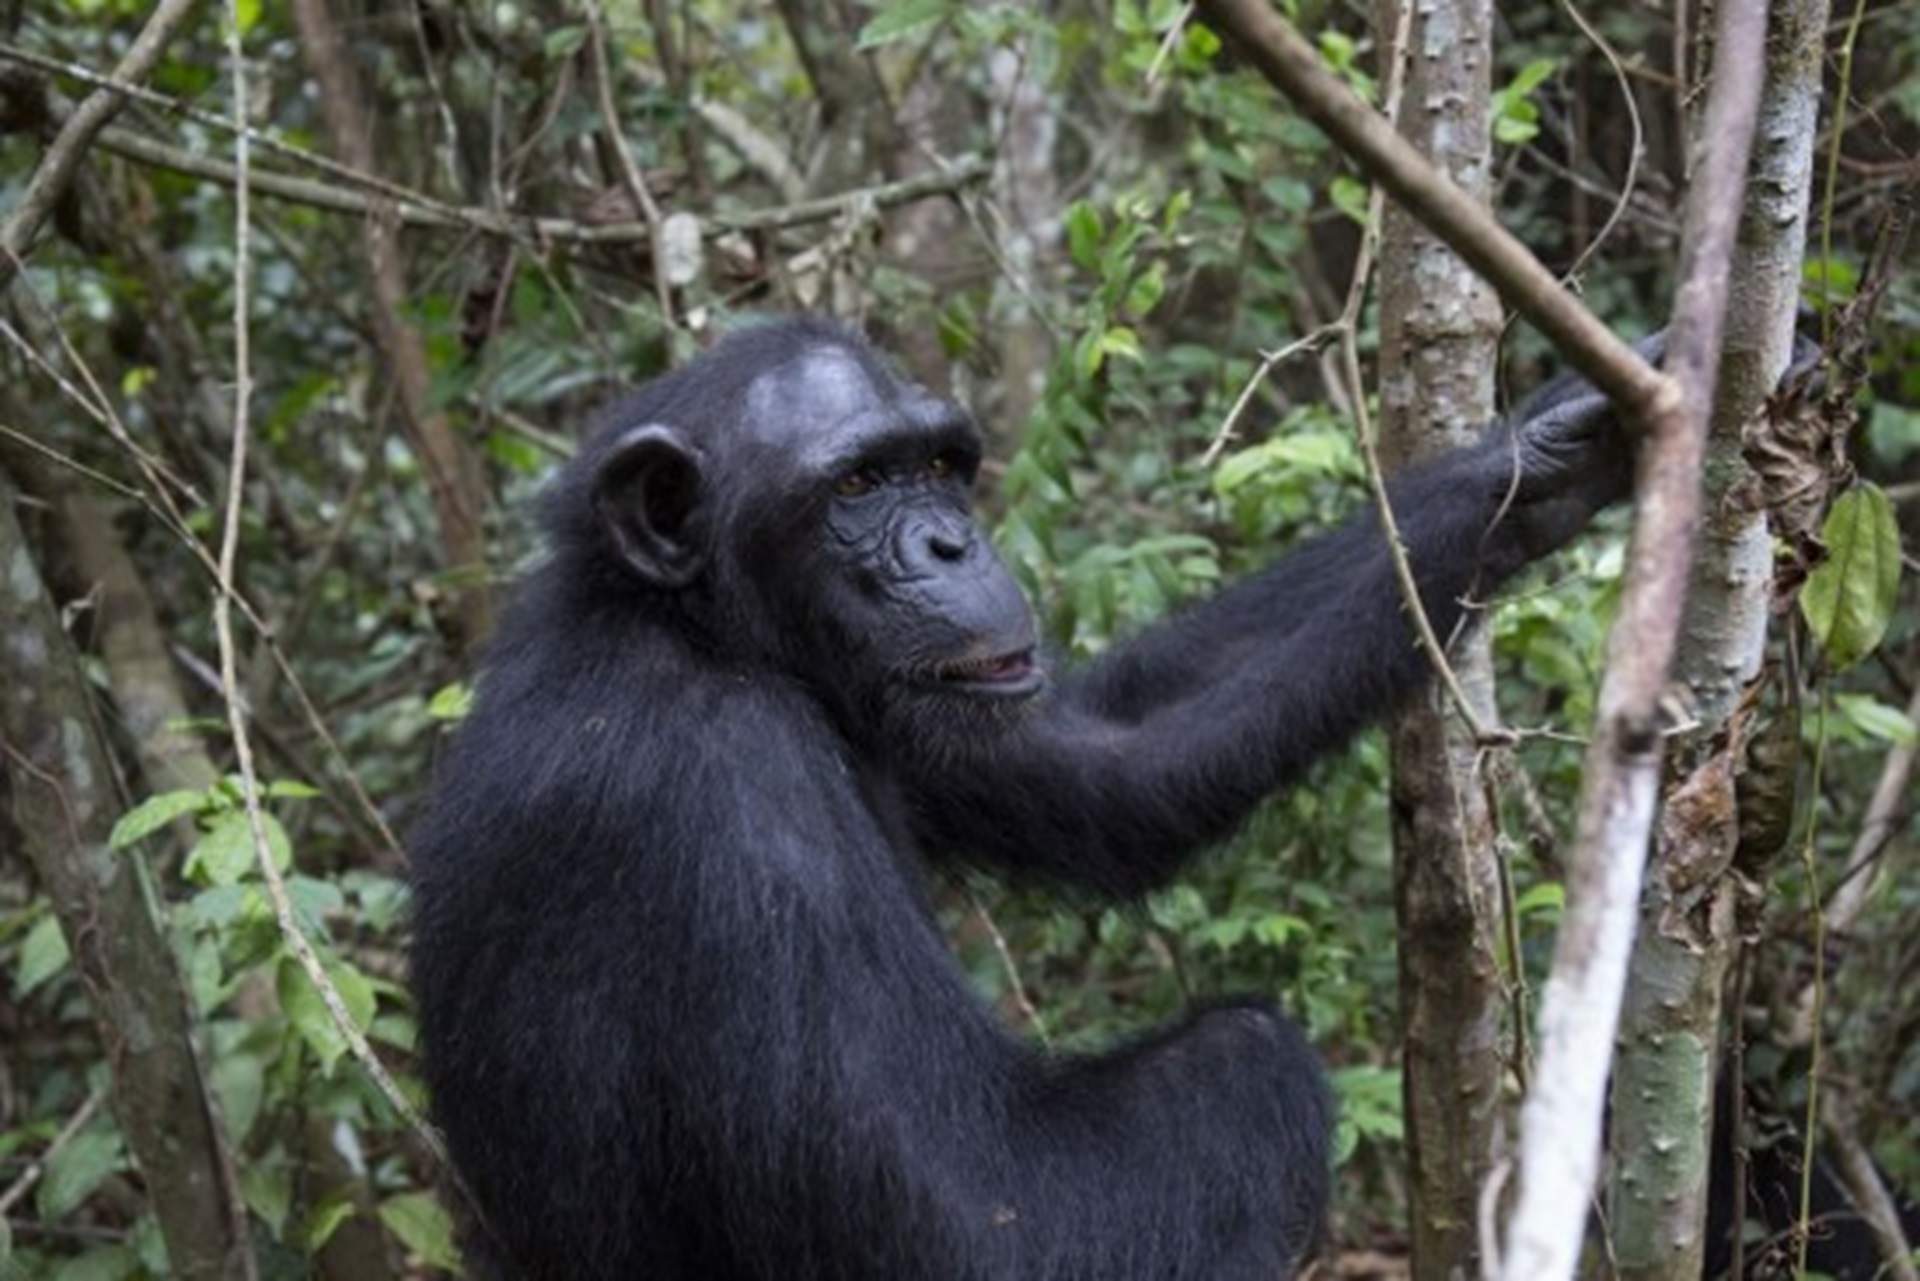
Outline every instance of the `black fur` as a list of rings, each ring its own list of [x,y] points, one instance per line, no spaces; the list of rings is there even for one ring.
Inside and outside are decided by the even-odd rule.
[[[856,336],[814,320],[747,331],[622,403],[551,492],[551,560],[528,577],[491,647],[474,714],[458,735],[414,845],[417,875],[416,981],[434,1109],[487,1221],[472,1239],[485,1271],[539,1280],[1270,1281],[1294,1267],[1316,1233],[1327,1200],[1331,1104],[1315,1056],[1286,1017],[1258,1001],[1210,1008],[1107,1056],[1049,1057],[1013,1038],[967,987],[923,901],[921,858],[957,856],[1123,896],[1155,887],[1305,767],[1401,700],[1425,678],[1375,520],[1368,514],[1080,670],[1043,680],[1020,648],[1031,629],[989,549],[971,542],[964,489],[979,447],[956,411],[905,385]],[[1399,480],[1394,498],[1428,610],[1443,636],[1461,616],[1461,600],[1574,535],[1594,510],[1626,493],[1629,452],[1594,392],[1569,381],[1535,404],[1530,423]],[[804,460],[847,437],[854,420],[907,435],[879,471],[819,473]]]

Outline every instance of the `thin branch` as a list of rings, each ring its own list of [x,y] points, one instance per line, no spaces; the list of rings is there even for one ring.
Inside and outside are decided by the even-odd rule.
[[[1145,74],[1145,85],[1150,90],[1155,88],[1165,64],[1172,52],[1183,36],[1196,8],[1195,4],[1190,0],[1177,15],[1164,36]]]
[[[0,289],[4,289],[17,271],[42,223],[70,182],[92,139],[125,104],[119,93],[101,89],[89,95],[64,122],[9,217],[0,226]],[[158,61],[169,39],[194,9],[195,0],[162,0],[113,72],[111,79],[119,85],[143,79]]]
[[[1911,800],[1909,785],[1920,750],[1920,742],[1910,741],[1893,745],[1887,753],[1859,832],[1847,858],[1838,887],[1825,911],[1830,930],[1838,935],[1848,932],[1868,901],[1870,889],[1879,880],[1871,866],[1895,834]],[[1920,729],[1920,687],[1916,689],[1905,710],[1910,726]]]
[[[271,151],[293,162],[387,198],[440,212],[449,218],[471,225],[479,211],[454,205],[284,140],[271,130],[248,126],[244,134],[252,145]],[[139,85],[120,83],[87,67],[0,42],[0,62],[11,62],[53,74],[73,78],[113,94],[146,103],[168,113],[229,133],[237,128],[234,119],[195,106],[183,100]]]
[[[1860,1137],[1858,1124],[1851,1102],[1842,1091],[1830,1083],[1824,1092],[1821,1110],[1825,1131],[1835,1151],[1837,1173],[1875,1239],[1884,1262],[1880,1273],[1892,1281],[1920,1281],[1920,1269],[1916,1269],[1913,1247],[1904,1236],[1899,1209]]]
[[[604,24],[598,0],[588,0],[585,7],[598,104],[603,124],[618,160],[624,185],[642,214],[648,231],[656,296],[664,324],[669,330],[675,326],[671,283],[668,277],[667,248],[662,233],[662,214],[634,158],[622,127],[613,93],[607,56]]]
[[[1606,59],[1619,83],[1630,125],[1631,139],[1627,168],[1618,195],[1605,222],[1563,275],[1563,281],[1574,282],[1584,267],[1605,243],[1624,216],[1636,186],[1638,167],[1643,157],[1644,141],[1643,127],[1636,99],[1624,68],[1616,52],[1571,0],[1561,1],[1574,22]]]
[[[1235,438],[1236,425],[1257,390],[1274,367],[1303,351],[1316,348],[1333,336],[1334,326],[1324,326],[1275,351],[1262,353],[1261,361],[1249,376],[1197,464],[1203,470],[1211,468],[1229,442]]]
[[[108,1088],[101,1086],[90,1093],[80,1106],[64,1124],[47,1146],[0,1195],[0,1217],[4,1217],[31,1189],[43,1174],[47,1166],[57,1155],[85,1126],[108,1096]]]
[[[970,888],[967,897],[976,917],[991,939],[1006,978],[1016,1006],[1043,1046],[1051,1047],[1051,1038],[1044,1020],[1027,990],[1016,959],[1005,937],[985,905]]]
[[[1652,368],[1601,322],[1481,205],[1435,168],[1380,115],[1325,69],[1320,56],[1266,0],[1200,0],[1200,12],[1213,27],[1233,37],[1253,64],[1373,178],[1488,280],[1508,303],[1542,330],[1571,364],[1627,411],[1623,417],[1637,428],[1679,413],[1679,390],[1669,378]]]
[[[1521,1184],[1502,1275],[1508,1281],[1561,1281],[1575,1270],[1597,1169],[1600,1127],[1657,788],[1662,744],[1657,712],[1676,645],[1699,506],[1706,431],[1716,383],[1730,268],[1765,69],[1766,10],[1764,0],[1721,0],[1704,136],[1711,138],[1688,194],[1682,268],[1670,332],[1667,363],[1680,399],[1651,417],[1637,463],[1635,519],[1619,613],[1609,636],[1607,663],[1598,695],[1594,737],[1586,758],[1565,909],[1542,1002],[1539,1065],[1522,1113]]]
[[[145,492],[130,492],[187,551],[216,590],[232,596],[242,615],[267,646],[311,731],[324,746],[328,759],[341,774],[360,808],[398,861],[406,858],[396,835],[368,793],[339,742],[312,699],[268,621],[235,585],[222,577],[214,555],[191,529],[187,517],[175,496],[177,489],[195,507],[203,504],[192,490],[166,472],[164,464],[135,443],[92,371],[50,312],[45,318],[87,387],[86,392],[69,382],[42,359],[36,349],[2,320],[0,334],[15,342],[66,398],[108,429],[109,435],[125,450],[147,485]],[[129,490],[58,455],[56,460],[120,493]],[[7,434],[21,436],[17,429],[6,428]]]
[[[235,385],[232,418],[233,435],[223,526],[217,564],[218,591],[214,603],[214,626],[220,659],[220,681],[242,786],[242,795],[261,877],[283,940],[318,993],[327,1012],[356,1059],[399,1117],[411,1127],[444,1168],[452,1168],[442,1139],[421,1116],[376,1055],[297,920],[283,876],[274,859],[266,830],[260,787],[240,691],[232,616],[234,575],[241,524],[250,424],[249,254],[250,250],[250,144],[244,124],[247,96],[238,0],[228,0],[228,43],[236,124],[234,147],[236,183],[233,282],[233,358]]]
[[[893,182],[769,208],[712,214],[700,219],[702,236],[709,239],[737,232],[772,230],[833,220],[859,204],[885,208],[952,193],[988,178],[992,166],[984,156],[968,155],[950,161],[945,168]],[[393,201],[393,210],[401,225],[436,230],[477,231],[518,241],[528,239],[590,244],[632,244],[647,241],[651,233],[644,220],[599,224],[558,217],[517,215],[470,207],[453,207],[450,214],[408,198]],[[99,132],[98,145],[129,160],[233,187],[235,180],[234,166],[223,160],[180,149],[126,129],[110,127]],[[365,195],[322,182],[269,171],[254,171],[248,176],[253,192],[337,213],[366,217],[375,203]]]

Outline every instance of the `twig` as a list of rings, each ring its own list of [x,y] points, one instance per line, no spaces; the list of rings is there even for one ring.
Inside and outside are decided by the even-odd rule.
[[[1823,1096],[1824,1020],[1828,993],[1826,963],[1827,932],[1824,901],[1820,885],[1818,840],[1822,807],[1812,805],[1800,845],[1800,858],[1812,928],[1809,948],[1812,959],[1811,981],[1807,990],[1807,1091],[1799,1166],[1798,1208],[1794,1230],[1795,1276],[1805,1275],[1813,1224],[1812,1193]],[[1823,678],[1808,793],[1816,798],[1821,794],[1832,713],[1831,681]]]
[[[9,284],[43,222],[71,180],[92,139],[125,104],[121,94],[102,89],[87,96],[64,122],[9,216],[0,227],[0,290]],[[196,0],[161,0],[111,76],[114,83],[124,84],[144,78],[160,57],[170,37],[193,10]]]
[[[1821,222],[1821,291],[1825,302],[1830,304],[1832,297],[1832,254],[1833,206],[1837,190],[1838,168],[1850,95],[1855,45],[1866,9],[1865,0],[1857,0],[1842,45],[1840,71],[1834,99],[1834,119],[1824,187]],[[1823,348],[1832,350],[1834,307],[1825,304],[1821,310]]]
[[[1163,38],[1145,74],[1145,85],[1150,90],[1156,87],[1164,65],[1183,35],[1194,13],[1196,5],[1190,0],[1176,17]]]
[[[249,272],[250,228],[250,144],[244,125],[247,96],[237,0],[228,0],[228,51],[232,66],[234,112],[238,122],[234,142],[236,184],[233,283],[233,358],[235,385],[232,418],[233,437],[222,534],[217,563],[218,590],[214,603],[214,626],[220,657],[220,680],[241,783],[242,795],[260,874],[283,941],[311,982],[350,1051],[400,1118],[415,1131],[443,1168],[452,1168],[443,1142],[400,1089],[361,1031],[296,917],[282,874],[275,862],[267,834],[258,778],[241,698],[232,621],[233,583],[242,513],[250,425]]]
[[[8,341],[28,364],[36,368],[89,417],[101,425],[135,460],[143,474],[156,489],[168,489],[185,497],[190,504],[198,506],[203,502],[192,486],[174,473],[165,460],[144,449],[133,439],[112,409],[110,400],[50,310],[43,312],[53,329],[56,341],[73,366],[78,377],[86,386],[84,391],[66,378],[37,347],[5,320],[0,320],[0,336]],[[22,291],[38,309],[41,304],[27,285]]]
[[[1680,392],[1671,380],[1651,367],[1603,324],[1483,207],[1442,174],[1370,106],[1326,70],[1319,55],[1266,0],[1199,0],[1199,11],[1214,27],[1234,37],[1252,63],[1374,179],[1490,282],[1506,301],[1546,333],[1569,362],[1627,412],[1622,416],[1636,428],[1665,420],[1680,413]]]
[[[1858,835],[1848,855],[1841,878],[1826,911],[1829,928],[1837,934],[1846,934],[1866,904],[1871,886],[1878,880],[1870,867],[1895,834],[1910,798],[1908,787],[1920,750],[1920,743],[1910,742],[1893,744],[1886,756]],[[1920,688],[1916,688],[1905,713],[1910,725],[1920,729]]]
[[[984,904],[970,888],[967,892],[968,900],[983,928],[988,932],[1008,981],[1012,996],[1023,1017],[1034,1031],[1043,1046],[1050,1046],[1051,1042],[1046,1024],[1026,988],[1016,960],[1006,939]]]
[[[421,192],[286,141],[271,130],[248,126],[245,133],[251,144],[355,186],[399,202],[432,209],[470,225],[479,211],[452,205]],[[152,105],[165,112],[231,133],[236,127],[235,120],[141,85],[121,83],[77,63],[69,62],[0,42],[0,60],[79,80],[104,91]]]
[[[1730,1186],[1723,1194],[1727,1199],[1728,1220],[1732,1225],[1727,1281],[1745,1281],[1745,1225],[1748,1187],[1750,1175],[1746,1128],[1745,1064],[1746,1048],[1745,1009],[1751,973],[1751,948],[1748,940],[1743,937],[1735,940],[1734,977],[1729,998],[1729,1035],[1727,1078],[1730,1096],[1727,1120],[1732,1155]]]
[[[222,577],[214,556],[191,529],[186,514],[174,497],[177,488],[197,507],[202,502],[183,482],[173,479],[163,463],[134,442],[91,370],[54,318],[48,315],[63,350],[67,352],[89,390],[85,393],[51,368],[31,345],[0,320],[0,332],[15,342],[69,400],[106,427],[111,437],[125,450],[146,483],[147,491],[131,493],[187,550],[217,591],[230,595],[244,617],[268,647],[309,728],[324,746],[328,760],[337,768],[366,817],[398,861],[406,859],[397,837],[370,797],[339,742],[318,709],[269,622],[232,582]],[[93,480],[99,475],[56,454],[55,459]],[[101,478],[110,490],[126,493],[128,488]],[[7,434],[19,436],[17,429],[7,428]]]
[[[1271,352],[1263,352],[1260,363],[1246,381],[1197,464],[1203,470],[1210,468],[1230,441],[1235,438],[1235,427],[1256,391],[1274,367],[1304,350],[1316,348],[1334,335],[1334,325],[1322,327],[1286,346]]]
[[[1574,22],[1606,59],[1619,82],[1630,125],[1631,141],[1627,167],[1618,196],[1601,228],[1581,251],[1562,277],[1563,281],[1574,282],[1582,269],[1607,240],[1625,214],[1636,184],[1638,168],[1643,155],[1643,127],[1636,99],[1624,68],[1615,50],[1592,25],[1572,0],[1561,1]]]
[[[606,40],[599,0],[588,0],[585,6],[596,86],[596,95],[603,125],[618,159],[623,183],[642,214],[648,231],[656,296],[664,326],[671,330],[675,325],[671,284],[667,269],[667,246],[661,233],[662,215],[633,156],[622,127],[614,97],[606,50]]]
[[[63,1125],[47,1146],[0,1195],[0,1217],[4,1217],[31,1189],[43,1174],[46,1167],[53,1159],[85,1126],[108,1096],[108,1090],[104,1085],[91,1092],[80,1106]]]
[[[1849,1195],[1874,1236],[1883,1262],[1880,1273],[1892,1281],[1920,1281],[1920,1269],[1916,1269],[1912,1248],[1903,1233],[1899,1209],[1860,1138],[1850,1099],[1830,1083],[1824,1092],[1822,1111],[1824,1128],[1838,1159],[1834,1163]]]
[[[902,180],[780,206],[740,212],[720,212],[700,219],[702,236],[709,239],[737,232],[772,230],[832,220],[853,206],[869,203],[882,209],[953,192],[983,180],[992,172],[990,162],[980,155],[960,156],[940,170],[924,172]],[[436,230],[476,231],[516,240],[528,238],[583,244],[630,244],[646,241],[651,233],[644,220],[597,224],[562,217],[518,215],[470,207],[451,207],[452,213],[410,199],[393,201],[393,211],[401,225]],[[98,145],[129,160],[233,187],[236,179],[231,163],[177,148],[126,129],[108,127],[98,134]],[[325,183],[265,170],[249,174],[253,192],[337,213],[366,217],[375,204],[368,196]]]

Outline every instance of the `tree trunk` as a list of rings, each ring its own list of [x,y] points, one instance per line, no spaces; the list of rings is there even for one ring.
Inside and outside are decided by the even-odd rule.
[[[114,1113],[140,1168],[176,1276],[197,1281],[237,1281],[255,1275],[233,1167],[211,1095],[201,1075],[185,996],[167,942],[152,913],[136,854],[109,850],[106,841],[121,807],[113,764],[93,721],[87,686],[17,520],[11,483],[0,476],[0,641],[7,655],[7,680],[0,684],[0,760],[7,778],[11,817],[59,922],[88,996],[112,1074]]]
[[[1686,684],[1699,727],[1673,750],[1641,903],[1641,920],[1629,968],[1612,1089],[1611,1235],[1621,1281],[1695,1281],[1701,1271],[1713,1094],[1724,981],[1734,944],[1738,876],[1730,869],[1739,833],[1735,782],[1742,768],[1751,712],[1741,696],[1760,673],[1771,584],[1771,543],[1754,479],[1742,456],[1741,436],[1789,362],[1801,276],[1827,0],[1776,0],[1770,5],[1768,63],[1741,231],[1734,253],[1717,400],[1710,426],[1702,520],[1674,672]]]
[[[1477,1200],[1491,1166],[1502,1075],[1502,977],[1496,943],[1501,910],[1492,820],[1472,738],[1437,683],[1391,728],[1392,802],[1407,1144],[1410,1168],[1412,1276],[1420,1281],[1479,1276]],[[1501,315],[1496,295],[1467,264],[1396,204],[1386,209],[1380,254],[1380,412],[1382,449],[1389,466],[1403,465],[1473,440],[1493,415],[1494,379]],[[1397,128],[1467,193],[1485,202],[1492,176],[1489,113],[1492,12],[1491,0],[1435,0],[1414,12]],[[1451,647],[1450,658],[1482,718],[1495,721],[1488,635],[1478,628]],[[1390,45],[1404,0],[1381,0],[1375,17],[1382,47]]]

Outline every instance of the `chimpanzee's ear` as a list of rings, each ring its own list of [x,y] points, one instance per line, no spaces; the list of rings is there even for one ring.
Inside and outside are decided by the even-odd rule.
[[[698,453],[675,429],[655,422],[626,430],[600,460],[593,477],[592,502],[620,560],[648,583],[664,588],[681,588],[694,580],[706,566],[707,550],[699,517],[705,487]]]

